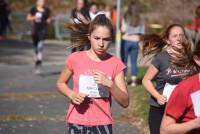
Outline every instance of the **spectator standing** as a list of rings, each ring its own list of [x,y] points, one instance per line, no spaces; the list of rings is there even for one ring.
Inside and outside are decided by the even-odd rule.
[[[144,34],[145,30],[145,27],[144,22],[141,18],[140,16],[139,5],[135,3],[137,2],[131,1],[126,12],[123,20],[122,21],[121,32],[122,30],[122,41],[121,46],[122,58],[123,62],[127,65],[128,61],[128,57],[130,54],[131,62],[131,79],[132,81],[131,86],[136,86],[136,81],[138,69],[137,64],[137,60],[139,47],[140,35]],[[126,77],[128,75],[127,73],[127,69],[126,67],[125,73]]]
[[[115,5],[112,10],[111,13],[111,18],[112,24],[114,28],[115,32],[116,31],[116,27],[117,15],[117,9],[116,5]]]
[[[89,24],[90,17],[89,13],[88,4],[87,0],[76,0],[76,4],[74,9],[72,9],[71,16],[72,21],[76,23],[80,23],[82,22],[87,24],[88,22]]]
[[[72,23],[79,24],[77,23],[82,23],[82,22],[86,24],[88,24],[90,21],[90,17],[89,13],[88,4],[87,0],[76,0],[76,7],[72,10],[71,15],[71,19]],[[85,49],[88,49],[88,47],[82,46],[79,45],[77,41],[76,43],[73,38],[71,38],[71,42],[73,47],[72,48],[72,52],[81,51]],[[74,37],[73,33],[71,33],[71,37]]]
[[[110,5],[106,5],[105,8],[105,10],[104,11],[107,18],[111,19],[111,12]]]
[[[105,14],[107,18],[111,19],[111,15],[110,6],[107,4],[103,3],[99,3],[99,9],[98,14]]]
[[[98,12],[98,7],[97,3],[93,2],[91,4],[90,2],[89,13],[91,20],[93,20],[96,16]]]
[[[195,45],[197,45],[197,44],[200,40],[200,5],[196,7],[195,12],[195,18],[193,23],[195,23],[189,26],[186,26],[186,33],[191,42]]]

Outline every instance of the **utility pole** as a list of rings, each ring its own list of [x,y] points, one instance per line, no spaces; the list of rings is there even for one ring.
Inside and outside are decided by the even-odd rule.
[[[119,57],[120,57],[121,42],[121,38],[120,23],[120,11],[121,13],[120,9],[121,5],[121,0],[117,0],[117,16],[116,31],[116,45],[115,43],[116,47],[116,56]]]

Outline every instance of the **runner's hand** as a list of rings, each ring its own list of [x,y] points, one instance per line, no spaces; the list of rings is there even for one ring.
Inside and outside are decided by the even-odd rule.
[[[194,128],[200,129],[200,117],[198,117],[194,119],[190,122],[194,122],[193,123]]]
[[[82,103],[84,103],[82,102],[86,99],[85,98],[87,95],[79,93],[71,92],[71,95],[70,93],[69,97],[74,104],[80,105]]]
[[[167,97],[162,95],[160,95],[157,99],[158,104],[163,105],[167,102]]]
[[[114,82],[110,79],[109,78],[106,74],[100,71],[95,71],[94,74],[94,79],[97,84],[100,84],[108,87],[112,87],[113,83]]]

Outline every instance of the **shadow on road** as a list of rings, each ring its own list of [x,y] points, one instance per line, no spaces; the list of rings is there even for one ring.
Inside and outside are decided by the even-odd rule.
[[[2,40],[4,41],[0,41],[0,63],[4,64],[15,65],[33,65],[34,63],[34,48],[31,41],[17,40]],[[45,42],[44,45],[43,55],[44,59],[43,60],[45,65],[46,63],[51,64],[64,63],[67,53],[71,52],[67,50],[66,49],[67,44],[59,44],[59,42],[57,41],[48,41],[50,42]]]

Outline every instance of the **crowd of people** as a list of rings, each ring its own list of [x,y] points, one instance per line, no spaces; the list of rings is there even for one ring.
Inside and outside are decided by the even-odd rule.
[[[194,107],[190,98],[191,93],[195,93],[199,90],[200,80],[198,72],[199,60],[199,42],[192,42],[188,36],[188,30],[187,32],[182,24],[172,24],[167,27],[162,36],[154,34],[150,35],[145,35],[145,22],[141,17],[139,7],[135,1],[129,3],[127,10],[121,20],[122,43],[121,44],[121,56],[123,63],[127,66],[128,57],[130,53],[131,61],[131,73],[132,87],[136,86],[137,72],[137,60],[139,49],[139,42],[143,42],[142,51],[143,56],[154,55],[151,63],[143,79],[142,83],[151,96],[149,102],[150,106],[149,113],[149,128],[151,134],[170,133],[200,133],[200,119],[195,116]],[[105,112],[108,108],[102,110],[101,103],[95,103],[99,101],[105,97],[97,98],[91,95],[90,92],[81,92],[80,90],[91,90],[94,92],[95,88],[90,85],[87,81],[90,78],[85,78],[85,87],[82,87],[83,77],[92,77],[90,80],[95,82],[100,91],[102,85],[107,87],[111,97],[112,96],[116,99],[119,104],[127,103],[128,99],[127,89],[123,87],[127,77],[127,68],[122,68],[124,75],[121,82],[115,78],[111,78],[111,80],[115,86],[110,86],[108,79],[110,77],[105,70],[95,65],[100,63],[109,60],[102,55],[107,50],[106,41],[103,41],[103,30],[97,34],[95,31],[99,29],[103,25],[103,20],[98,19],[103,16],[98,14],[98,7],[96,3],[91,3],[89,10],[89,22],[83,28],[90,27],[86,31],[89,40],[81,43],[78,45],[89,44],[89,49],[82,52],[74,53],[68,57],[65,68],[62,73],[58,81],[58,87],[60,92],[72,100],[72,104],[69,109],[66,119],[69,124],[69,133],[76,132],[80,132],[86,130],[97,133],[98,126],[103,126],[109,130],[113,130],[109,126],[112,122],[108,122],[104,124],[98,123],[91,124],[89,122],[84,122],[84,118],[91,117],[92,119],[94,115],[88,115],[93,106],[85,107],[86,103],[89,105],[98,105],[95,110],[99,109],[104,115],[99,114],[98,118],[104,119],[106,116],[110,118],[110,113]],[[95,71],[89,71],[85,68],[77,73],[76,66],[84,64],[87,60],[82,61],[74,59],[78,59],[77,55],[83,55],[80,57],[84,58],[85,54],[86,52],[87,58],[89,57],[91,62],[100,61],[97,63],[93,63],[89,68],[95,68]],[[69,86],[65,84],[71,74],[75,83],[79,83],[79,92],[77,94],[77,84],[74,84],[73,90],[69,90]],[[81,114],[82,118],[78,121],[72,120],[76,117],[80,117],[75,114]],[[102,13],[105,19],[111,19],[107,16],[106,18],[106,13]],[[75,33],[78,31],[74,27],[70,29]],[[79,26],[75,25],[80,30],[82,24],[80,20]],[[77,111],[79,108],[73,108],[78,107],[86,112]],[[116,94],[112,90],[119,88]],[[99,24],[93,28],[95,22]],[[81,40],[74,38],[77,42]],[[110,68],[109,64],[104,66]],[[93,34],[95,41],[92,41]],[[106,30],[106,27],[102,27],[102,29]],[[156,86],[154,86],[154,81],[156,82]],[[75,57],[72,61],[71,57]],[[88,61],[87,65],[91,65]],[[122,82],[122,86],[118,84]],[[121,91],[125,91],[123,95]],[[196,12],[198,14],[198,7]],[[197,17],[196,19],[196,26],[197,24]],[[93,127],[91,129],[88,125]],[[91,52],[96,55],[90,54]],[[120,96],[114,96],[118,94]],[[98,133],[102,133],[100,130]],[[196,27],[197,32],[198,27]]]
[[[67,57],[65,68],[63,70],[58,81],[58,88],[61,93],[71,99],[71,103],[65,120],[69,123],[69,133],[74,133],[88,132],[100,134],[105,132],[109,134],[112,133],[112,117],[110,111],[110,106],[105,105],[111,101],[109,97],[113,96],[118,103],[124,107],[128,107],[129,100],[126,83],[127,76],[127,64],[129,53],[131,58],[131,73],[132,87],[136,86],[137,72],[137,59],[140,46],[139,43],[142,42],[142,52],[143,56],[153,55],[153,59],[148,69],[143,78],[142,82],[145,88],[150,94],[149,124],[150,134],[190,133],[195,134],[200,132],[200,119],[195,114],[193,104],[190,97],[191,93],[195,93],[199,91],[200,82],[199,71],[199,58],[200,44],[191,42],[188,37],[188,33],[182,24],[172,24],[168,26],[161,36],[154,34],[149,35],[145,34],[145,23],[143,19],[140,15],[139,7],[137,2],[133,1],[129,3],[127,10],[121,20],[122,43],[121,44],[121,55],[122,62],[118,59],[109,64],[113,56],[106,52],[112,39],[114,29],[111,24],[110,17],[107,16],[105,12],[98,11],[98,7],[96,3],[91,3],[88,10],[89,16],[85,17],[87,21],[86,23],[79,17],[75,17],[79,22],[74,21],[67,27],[72,30],[72,40],[77,43],[75,46],[88,46],[86,50],[76,52]],[[70,88],[67,83],[72,76],[74,83],[73,89]],[[94,115],[91,110],[95,111],[99,115]],[[115,73],[111,75],[108,70]],[[84,67],[81,70],[78,66]],[[78,57],[82,57],[81,62]],[[155,80],[156,85],[153,84]]]
[[[75,3],[75,7],[71,12],[71,21],[72,23],[77,24],[83,22],[85,24],[89,24],[89,22],[93,20],[97,15],[101,14],[105,14],[108,19],[116,18],[112,16],[116,15],[117,14],[112,14],[112,12],[109,6],[102,3],[98,3],[94,2],[88,3],[87,0],[76,0]],[[71,35],[71,42],[74,47],[72,48],[72,52],[84,50],[89,49],[89,46],[85,45],[85,46],[80,45],[75,36],[73,35],[77,33],[72,32]],[[116,21],[117,20],[113,20],[112,22]],[[79,34],[81,32],[80,30]]]
[[[194,45],[197,45],[199,40],[200,40],[200,31],[199,33],[200,29],[200,6],[197,6],[195,10],[195,15],[193,23],[189,25],[187,25],[185,29],[186,29],[186,32],[189,39]]]
[[[200,107],[200,105],[196,106],[193,101],[192,94],[200,95],[200,76],[199,72],[200,64],[200,44],[199,40],[200,20],[200,5],[196,9],[195,23],[193,29],[190,27],[185,28],[183,25],[174,23],[168,26],[164,31],[162,35],[152,34],[146,34],[145,22],[141,15],[140,7],[138,2],[132,1],[128,4],[127,9],[120,19],[121,39],[121,59],[109,53],[108,50],[115,38],[116,15],[116,5],[112,11],[110,6],[103,3],[89,2],[86,0],[75,0],[76,6],[71,12],[70,22],[66,23],[66,27],[71,30],[71,46],[72,50],[70,55],[66,59],[64,67],[58,79],[57,84],[58,91],[63,95],[70,99],[70,103],[67,114],[65,119],[68,124],[68,134],[112,134],[113,120],[111,110],[112,104],[112,97],[120,105],[125,108],[129,106],[129,97],[127,84],[128,70],[128,59],[130,55],[131,67],[131,86],[135,88],[138,70],[137,64],[138,58],[138,54],[140,50],[144,57],[151,55],[153,58],[143,78],[142,83],[147,92],[150,94],[149,105],[149,129],[151,134],[174,134],[179,133],[200,134],[200,113],[196,114],[196,107]],[[35,73],[40,75],[43,58],[42,54],[44,41],[47,31],[47,27],[52,21],[51,11],[45,3],[45,0],[36,0],[35,4],[27,14],[27,21],[32,22],[32,38],[35,54]],[[9,23],[8,17],[10,10],[7,4],[1,0],[0,3],[0,15],[6,17],[1,17],[0,22],[0,40],[6,32],[6,28]],[[70,87],[68,83],[71,78],[73,81],[73,87]],[[2,14],[2,12],[7,12],[7,14]]]

